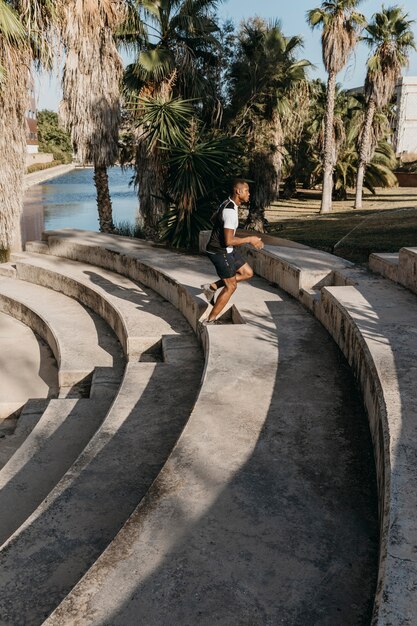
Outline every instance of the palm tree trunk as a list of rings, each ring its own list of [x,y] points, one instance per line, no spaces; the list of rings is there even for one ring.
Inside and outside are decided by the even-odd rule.
[[[335,93],[336,83],[336,72],[329,72],[327,87],[326,108],[324,120],[324,132],[323,167],[324,171],[323,175],[322,196],[320,214],[331,213],[332,207],[333,173],[335,161],[334,129],[333,131],[334,119]]]
[[[0,208],[1,213],[0,226],[0,262],[8,261],[11,250],[21,250],[21,231],[20,222],[23,204],[23,180],[26,162],[26,144],[25,121],[29,90],[29,76],[27,55],[16,54],[13,63],[9,63],[10,57],[2,54],[0,49],[0,63],[7,68],[7,75],[0,87],[0,192],[1,203]]]
[[[373,120],[376,107],[375,101],[371,99],[367,107],[364,127],[359,154],[359,161],[356,185],[356,195],[354,208],[358,209],[362,208],[363,185],[366,166],[370,159],[371,153],[371,147],[370,143],[371,139],[371,133]]]
[[[103,165],[94,164],[94,181],[96,188],[100,232],[111,233],[114,229],[112,213],[112,204],[109,189],[107,167]]]
[[[166,200],[165,194],[166,172],[156,150],[149,152],[145,142],[139,142],[136,153],[136,162],[135,167],[136,171],[135,184],[138,189],[139,203],[139,225],[146,238],[157,240],[159,236],[159,222],[168,209],[168,204]]]
[[[274,195],[274,199],[279,199],[279,190],[282,172],[282,158],[284,139],[282,125],[279,115],[275,110],[272,120],[272,142],[274,146],[273,162],[276,172],[276,177]]]

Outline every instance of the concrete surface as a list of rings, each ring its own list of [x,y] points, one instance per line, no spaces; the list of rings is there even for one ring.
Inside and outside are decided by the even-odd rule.
[[[381,275],[393,281],[394,282],[398,282],[398,277],[399,253],[374,253],[369,256],[369,267],[372,271]]]
[[[164,303],[160,298],[144,291],[139,285],[124,277],[97,267],[43,254],[21,253],[12,255],[12,260],[16,267],[17,275],[19,279],[41,285],[65,294],[88,306],[105,320],[114,331],[120,342],[128,359],[140,359],[143,354],[159,351],[162,334],[176,333],[176,329],[165,318],[163,314]],[[180,331],[189,326],[177,315],[176,322]]]
[[[113,355],[101,347],[96,323],[89,311],[73,299],[44,287],[10,278],[0,278],[0,310],[22,321],[47,342],[55,356],[59,368],[58,381],[61,393],[65,394],[64,389],[69,390],[92,374],[96,366],[111,366],[113,362]],[[74,335],[76,325],[76,338]]]
[[[377,571],[377,534],[372,457],[367,424],[349,371],[334,344],[315,319],[288,296],[259,278],[240,286],[232,302],[245,324],[210,327],[202,337],[207,353],[203,383],[194,410],[174,450],[150,490],[118,536],[48,621],[54,624],[213,624],[356,624],[370,621]],[[195,328],[205,307],[198,286],[214,274],[206,259],[181,255],[123,238],[69,231],[62,238],[56,233],[48,237],[52,253],[113,269],[151,286],[180,309]],[[7,555],[5,576],[9,577],[13,554]],[[6,593],[11,603],[15,573]]]
[[[370,275],[338,260],[330,258],[327,270],[320,257],[320,273],[324,274],[317,284],[314,268],[318,258],[315,252],[308,249],[300,249],[296,257],[293,249],[283,253],[281,241],[275,251],[258,252],[250,250],[248,255],[260,275],[286,288],[310,308],[340,346],[360,383],[372,433],[377,474],[380,515],[380,560],[372,624],[412,625],[417,609],[417,575],[414,557],[417,534],[414,520],[415,514],[414,492],[409,486],[416,483],[415,440],[413,413],[415,405],[415,386],[412,382],[416,352],[414,338],[416,303],[414,296],[385,280]],[[128,272],[133,272],[132,256],[138,255],[142,273],[146,262],[150,266],[152,255],[151,248],[136,242],[127,255],[128,244],[111,238],[97,240],[89,233],[66,232],[61,242],[57,232],[48,240],[74,258],[84,254],[104,263],[117,263]],[[173,277],[178,277],[182,267],[179,258],[162,251],[153,254],[152,265]],[[74,594],[65,606],[69,611],[79,597],[79,606],[88,607],[93,616],[98,608],[94,599],[98,591],[92,578],[92,587],[80,587],[80,595]],[[190,274],[197,269],[198,262],[193,259],[187,264],[185,277],[190,288],[195,284]],[[168,272],[168,265],[177,268]],[[346,623],[345,613],[342,624]]]
[[[24,175],[24,188],[26,189],[30,187],[54,178],[62,175],[66,173],[75,169],[76,165],[72,163],[70,164],[58,165],[58,166],[49,168],[28,174]]]
[[[0,419],[6,418],[23,407],[29,398],[45,398],[58,393],[57,369],[55,361],[49,349],[41,339],[34,334],[32,330],[21,322],[3,313],[0,313],[0,369],[1,373],[0,380]]]
[[[175,443],[192,408],[200,383],[202,359],[199,350],[194,360],[190,358],[181,368],[181,380],[178,379],[178,363],[129,363],[118,395],[102,425],[71,468],[43,502],[2,547],[0,554],[0,607],[1,623],[16,624],[38,624],[69,591],[114,536],[148,489]],[[192,336],[191,329],[171,307],[165,302],[162,323],[172,328],[185,328],[184,337],[188,343]],[[16,600],[17,589],[25,589],[24,593]],[[156,306],[161,299],[153,295]]]

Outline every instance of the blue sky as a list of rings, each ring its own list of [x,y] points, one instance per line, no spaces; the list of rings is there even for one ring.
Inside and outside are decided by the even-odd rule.
[[[226,0],[220,4],[219,14],[222,19],[232,19],[237,25],[245,18],[256,15],[268,19],[280,19],[284,32],[287,36],[300,35],[304,38],[304,47],[303,56],[312,62],[317,68],[309,73],[311,77],[325,78],[325,74],[321,59],[320,34],[319,30],[312,32],[306,24],[305,15],[308,10],[321,4],[321,0],[290,0],[284,3],[273,0]],[[359,45],[356,52],[345,69],[338,75],[338,80],[343,86],[348,88],[363,84],[367,54],[367,50],[363,45]],[[38,109],[48,108],[57,111],[60,95],[59,80],[54,76],[42,75],[37,79]],[[399,3],[409,15],[409,19],[417,20],[417,0],[386,0],[385,5],[390,6]],[[382,0],[364,0],[361,4],[361,10],[368,19],[375,12],[381,10]],[[410,58],[410,67],[405,71],[406,75],[417,75],[417,54],[415,51]],[[417,24],[414,24],[414,30],[417,40]]]

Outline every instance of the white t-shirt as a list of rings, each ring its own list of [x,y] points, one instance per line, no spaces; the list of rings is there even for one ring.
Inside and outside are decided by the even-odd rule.
[[[229,199],[232,204],[233,202],[234,208],[227,208],[223,209],[223,218],[224,228],[233,230],[233,234],[235,234],[237,228],[239,223],[238,214],[238,206],[230,199]],[[228,253],[233,252],[233,247],[228,246],[226,249]]]

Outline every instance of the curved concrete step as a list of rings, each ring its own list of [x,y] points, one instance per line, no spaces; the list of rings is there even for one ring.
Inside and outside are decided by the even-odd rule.
[[[417,543],[417,527],[415,521],[417,501],[414,489],[409,487],[417,483],[417,432],[415,426],[415,409],[417,402],[415,381],[417,306],[414,295],[385,279],[373,276],[364,270],[347,266],[334,269],[329,262],[328,286],[315,289],[305,289],[295,281],[292,291],[300,301],[310,308],[330,333],[345,355],[361,387],[371,429],[378,483],[380,519],[380,550],[378,579],[372,624],[391,624],[414,623],[417,609],[417,564],[415,558],[415,547]],[[281,242],[274,258],[262,252],[250,251],[249,256],[254,259],[257,272],[278,283],[287,284],[288,277],[282,277]],[[295,263],[289,267],[290,273],[297,275],[299,269],[305,267],[308,271],[309,261],[315,257],[308,250],[299,250]],[[404,271],[400,253],[398,268],[398,282]],[[411,280],[405,285],[413,290]]]
[[[357,623],[370,615],[376,574],[376,513],[372,504],[372,466],[366,421],[357,403],[352,381],[333,343],[312,317],[283,293],[279,293],[259,278],[240,286],[233,301],[246,324],[209,327],[202,338],[206,349],[205,377],[196,406],[174,450],[147,495],[118,536],[48,621],[52,624],[190,624],[279,623],[319,623],[324,615],[333,625],[343,614],[346,623]],[[199,284],[213,273],[208,261],[113,237],[78,232],[48,237],[52,252],[117,269],[151,285],[182,310],[194,326],[197,322]]]
[[[59,367],[58,378],[59,386],[62,393],[91,376],[96,366],[109,367],[113,364],[113,356],[100,345],[100,339],[96,321],[86,309],[74,300],[44,287],[19,280],[3,278],[0,281],[0,310],[22,321],[47,342],[55,356]]]
[[[160,354],[161,335],[187,330],[187,323],[177,317],[175,329],[164,314],[164,303],[158,295],[146,291],[138,284],[124,277],[97,267],[48,255],[23,253],[13,256],[18,278],[38,285],[42,285],[65,294],[88,306],[105,320],[114,331],[120,342],[128,359],[146,359],[147,354],[154,356]]]
[[[56,362],[49,348],[40,337],[36,336],[33,331],[20,321],[0,311],[0,418],[3,419],[20,410],[30,398],[47,398],[58,394],[58,379]]]
[[[0,440],[0,469],[5,465],[21,444],[34,428],[48,405],[50,399],[35,399],[33,400],[28,400],[20,411],[19,418],[13,424],[11,428],[1,433],[3,435]]]
[[[99,402],[86,399],[58,399],[50,401],[42,416],[15,453],[0,472],[0,545],[5,542],[29,516],[49,493],[69,468],[91,438],[103,420],[109,407],[109,400]]]
[[[372,271],[381,275],[393,281],[394,282],[398,282],[399,254],[397,253],[374,253],[369,256],[369,267]]]
[[[201,357],[182,366],[180,380],[178,374],[178,364],[152,363],[129,363],[118,396],[103,423],[72,467],[33,514],[3,546],[0,555],[0,613],[5,624],[39,624],[70,590],[113,538],[152,483],[176,441],[190,413],[200,384],[201,373]],[[16,601],[16,589],[25,590]],[[175,316],[173,311],[171,317],[175,324]]]

